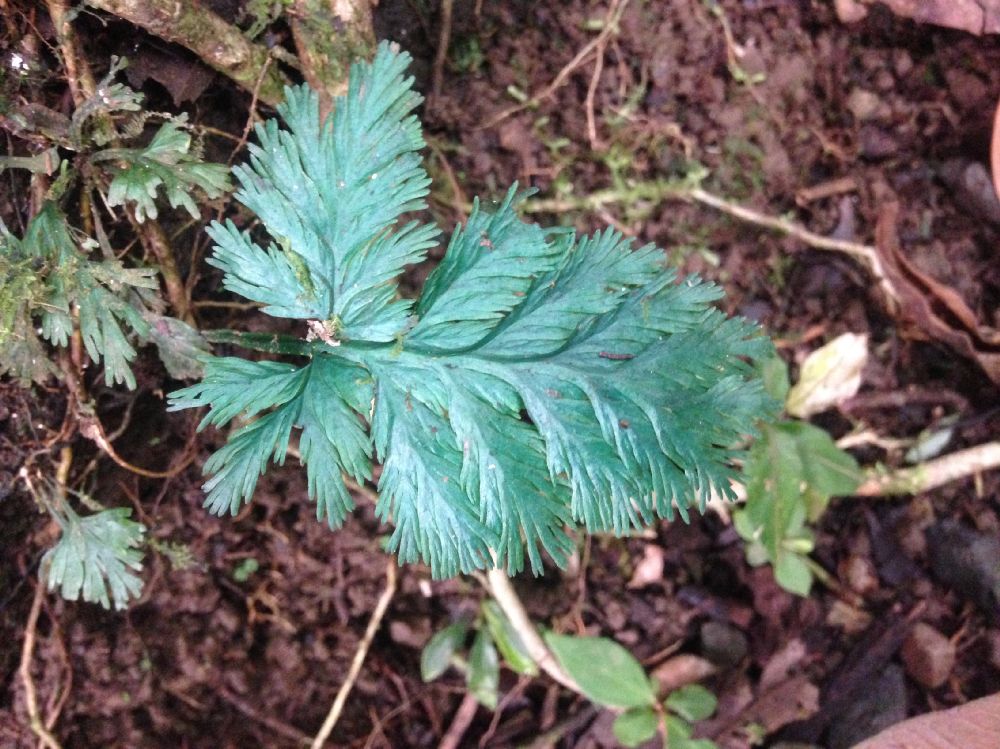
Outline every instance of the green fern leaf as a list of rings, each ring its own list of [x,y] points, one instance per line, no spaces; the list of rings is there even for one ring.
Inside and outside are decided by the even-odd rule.
[[[198,152],[192,149],[192,138],[183,128],[187,116],[181,116],[164,123],[147,146],[140,149],[125,148],[107,149],[94,155],[92,161],[116,161],[124,164],[114,176],[108,190],[107,201],[110,206],[134,204],[136,220],[143,222],[147,216],[154,219],[159,215],[155,200],[161,188],[172,208],[183,207],[195,218],[200,217],[200,211],[191,194],[197,187],[210,199],[218,197],[226,192],[229,186],[228,174],[225,165],[202,162]]]
[[[24,380],[44,381],[53,370],[37,337],[34,318],[41,317],[40,335],[54,345],[66,347],[73,329],[71,305],[78,306],[80,331],[87,353],[96,361],[104,361],[106,383],[124,383],[131,388],[136,384],[130,365],[137,354],[127,335],[148,336],[149,328],[141,302],[133,293],[139,289],[158,289],[155,270],[147,268],[126,268],[116,260],[91,261],[81,248],[91,239],[77,244],[63,215],[51,201],[30,222],[22,240],[0,231],[0,293],[8,301],[0,304],[0,371],[10,371]],[[36,277],[27,286],[23,275],[27,270]]]
[[[145,527],[129,519],[131,514],[131,508],[119,508],[81,517],[67,507],[55,515],[63,532],[57,544],[46,552],[42,559],[41,568],[49,589],[59,588],[63,598],[74,601],[79,599],[82,591],[83,601],[98,602],[108,609],[113,601],[115,609],[124,609],[131,597],[138,597],[142,589],[142,580],[134,573],[142,569],[142,554],[138,549],[144,539]]]
[[[652,246],[635,249],[613,230],[578,239],[567,231],[547,231],[518,219],[516,185],[498,205],[475,204],[467,224],[453,232],[445,256],[429,277],[417,304],[397,298],[396,278],[406,265],[422,258],[436,230],[425,226],[393,227],[400,213],[420,207],[428,184],[415,152],[421,145],[418,123],[409,113],[419,100],[402,74],[410,58],[382,44],[373,62],[354,66],[348,94],[337,101],[334,116],[321,124],[315,95],[304,88],[291,90],[282,111],[287,130],[274,121],[261,125],[249,165],[238,169],[240,200],[257,214],[273,240],[265,250],[231,224],[211,228],[226,287],[265,304],[273,315],[307,320],[308,334],[299,349],[310,358],[303,366],[210,359],[205,381],[172,395],[172,408],[210,406],[203,424],[221,425],[240,414],[250,419],[208,463],[208,507],[235,512],[250,499],[258,477],[272,459],[282,461],[293,429],[301,429],[300,448],[319,515],[337,526],[352,506],[340,473],[368,479],[373,456],[382,463],[377,514],[396,526],[388,545],[404,561],[426,560],[438,577],[490,566],[540,571],[544,554],[563,564],[573,547],[565,527],[579,521],[589,530],[621,532],[703,503],[713,491],[729,498],[738,443],[775,407],[748,363],[771,349],[754,325],[726,317],[712,306],[722,292],[694,277],[678,282],[662,251]]]

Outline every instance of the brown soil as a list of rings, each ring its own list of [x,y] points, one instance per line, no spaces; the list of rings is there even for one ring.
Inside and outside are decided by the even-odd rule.
[[[771,214],[788,214],[818,232],[871,243],[881,205],[892,196],[900,201],[899,242],[916,267],[955,288],[984,325],[1000,326],[1000,227],[985,217],[946,165],[988,161],[989,128],[1000,85],[1000,39],[920,26],[877,8],[858,26],[839,23],[829,3],[785,0],[729,0],[722,4],[734,45],[728,47],[721,20],[700,0],[630,3],[607,49],[593,99],[594,142],[590,142],[586,101],[595,63],[590,58],[539,104],[485,127],[518,93],[538,93],[594,35],[587,22],[604,17],[608,7],[583,0],[555,4],[523,1],[457,5],[443,97],[423,112],[431,143],[428,166],[437,183],[432,207],[442,224],[453,224],[471,195],[495,196],[516,180],[546,196],[568,197],[682,174],[695,161],[710,169],[710,189]],[[315,521],[300,471],[290,465],[263,478],[253,504],[236,519],[211,517],[201,507],[199,465],[222,436],[209,429],[198,442],[199,460],[166,482],[142,479],[116,467],[79,440],[73,480],[108,506],[132,506],[160,542],[185,545],[193,563],[177,570],[163,554],[147,554],[144,597],[123,614],[46,597],[33,670],[43,707],[64,687],[71,690],[54,731],[66,747],[294,747],[316,731],[344,677],[385,579],[379,526],[368,503],[337,533]],[[839,500],[818,528],[817,561],[848,587],[867,569],[861,614],[820,584],[806,600],[778,589],[768,568],[749,568],[736,534],[715,515],[656,528],[640,539],[593,538],[582,545],[585,567],[518,582],[532,617],[553,627],[615,637],[653,669],[671,653],[702,654],[714,621],[732,661],[707,683],[720,697],[720,713],[702,729],[724,747],[749,747],[754,724],[765,744],[784,737],[841,747],[845,712],[859,704],[830,694],[831,687],[853,695],[893,665],[909,616],[927,622],[957,643],[957,662],[946,684],[931,690],[908,678],[896,706],[909,715],[950,706],[1000,690],[1000,633],[995,616],[934,576],[914,516],[954,520],[991,534],[1000,529],[1000,482],[996,474],[954,484],[913,501]],[[761,321],[793,365],[819,342],[845,331],[870,334],[873,355],[851,417],[883,435],[912,436],[955,410],[961,418],[951,450],[994,438],[1000,426],[998,389],[972,360],[919,337],[886,313],[865,271],[844,256],[818,252],[687,203],[635,202],[543,217],[588,232],[611,221],[628,233],[671,249],[684,270],[712,278],[726,287],[726,308]],[[432,583],[425,567],[408,566],[331,743],[336,746],[436,747],[463,697],[463,683],[454,672],[429,685],[419,678],[419,647],[437,628],[474,609],[483,593],[471,578]],[[64,404],[58,391],[29,393],[4,383],[0,392],[0,517],[6,561],[0,571],[0,668],[0,746],[32,747],[17,663],[39,558],[54,532],[15,479],[19,465],[60,428]],[[586,713],[587,705],[541,679],[523,685],[505,671],[501,689],[509,695],[493,727],[489,711],[479,710],[463,745],[523,745],[568,717],[582,715],[557,742],[565,747],[613,747],[608,717]],[[142,363],[139,401],[118,447],[127,460],[164,466],[192,432],[193,416],[163,413],[162,393],[173,387],[149,352]],[[413,51],[421,80],[429,80],[438,26],[426,3],[381,0],[378,30]],[[247,98],[217,79],[188,109],[194,121],[241,133]],[[162,47],[125,25],[80,20],[91,59],[105,59],[109,44]],[[626,585],[650,545],[663,551],[663,579],[636,589]],[[836,180],[851,180],[847,193],[795,203],[802,190]],[[124,401],[95,382],[105,424],[124,418]],[[798,703],[807,682],[824,690],[818,712]],[[816,421],[839,437],[852,426],[843,415],[826,415]],[[862,463],[899,459],[874,447],[855,452]],[[173,108],[158,83],[144,84],[156,108]],[[205,274],[195,298],[218,298],[215,276]],[[233,574],[249,558],[259,565],[242,583]],[[225,159],[232,144],[209,142],[210,156]]]

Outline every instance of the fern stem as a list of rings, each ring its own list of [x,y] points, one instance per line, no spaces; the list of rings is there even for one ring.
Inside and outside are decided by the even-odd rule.
[[[223,329],[202,331],[204,338],[209,342],[215,344],[229,344],[252,350],[273,354],[297,355],[310,356],[314,350],[313,344],[288,335],[265,333],[252,333]]]

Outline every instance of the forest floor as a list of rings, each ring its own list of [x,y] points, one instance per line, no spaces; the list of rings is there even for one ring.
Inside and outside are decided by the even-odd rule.
[[[537,219],[591,231],[608,224],[667,249],[685,273],[698,273],[724,286],[726,311],[755,319],[769,331],[792,370],[808,352],[842,332],[867,334],[871,353],[857,397],[813,420],[836,439],[861,426],[884,438],[911,438],[957,416],[949,451],[995,439],[1000,429],[1000,391],[985,373],[989,353],[927,340],[926,315],[958,325],[925,285],[892,313],[868,271],[845,254],[820,251],[688,201],[654,200],[635,194],[634,185],[683,175],[695,161],[709,169],[705,189],[772,216],[787,215],[820,234],[872,245],[890,204],[899,207],[894,236],[914,268],[956,290],[983,327],[1000,327],[1000,216],[967,167],[988,162],[990,125],[1000,89],[1000,39],[916,24],[876,7],[864,21],[847,27],[824,1],[730,0],[717,15],[702,0],[627,3],[599,58],[587,57],[549,94],[501,118],[505,110],[545,89],[598,32],[609,6],[586,1],[538,2],[457,3],[443,85],[423,108],[434,214],[444,226],[459,222],[473,196],[497,196],[514,180],[552,201]],[[192,450],[191,466],[166,481],[142,478],[115,466],[82,441],[76,447],[77,482],[108,506],[131,506],[161,544],[183,545],[190,557],[180,568],[161,552],[146,555],[143,597],[122,614],[46,596],[37,627],[33,672],[40,704],[52,711],[57,694],[68,693],[54,730],[65,747],[298,747],[315,733],[344,677],[386,580],[385,532],[366,497],[342,530],[331,532],[314,518],[302,472],[290,464],[263,477],[253,503],[235,518],[215,518],[202,509],[200,466],[224,435],[210,429],[194,438],[195,414],[165,413],[163,394],[174,386],[148,351],[140,362],[136,403],[94,385],[105,424],[130,419],[116,443],[124,458],[145,466],[166,465],[178,451]],[[1000,589],[977,596],[983,582],[948,579],[953,555],[940,545],[1000,531],[1000,475],[987,473],[909,499],[838,499],[819,523],[814,559],[833,579],[802,599],[777,587],[769,567],[750,568],[734,528],[716,513],[654,528],[633,538],[583,538],[571,569],[516,581],[533,620],[557,630],[614,637],[653,671],[672,656],[689,653],[710,660],[720,710],[698,730],[726,749],[791,741],[842,749],[889,722],[1000,691]],[[454,671],[429,685],[420,680],[420,651],[431,634],[462,615],[473,615],[484,591],[471,577],[433,582],[426,567],[402,567],[398,588],[330,744],[339,747],[427,747],[439,744],[464,696],[464,681]],[[55,533],[16,479],[19,464],[61,423],[64,401],[58,389],[30,391],[0,383],[0,524],[4,537],[0,594],[0,746],[35,746],[24,723],[19,658],[40,556]],[[558,747],[615,747],[610,718],[544,678],[521,680],[505,670],[497,713],[480,708],[464,735],[463,746],[526,746],[554,730]],[[185,79],[198,64],[192,56],[120,22],[106,25],[84,14],[77,20],[84,49],[95,64],[113,52],[158,62]],[[382,0],[377,7],[376,32],[412,51],[419,88],[429,92],[437,37],[436,14],[426,3]],[[923,687],[899,652],[915,621],[927,623],[951,643],[957,658],[941,687]],[[217,76],[186,109],[195,123],[241,134],[250,98]],[[860,463],[900,465],[902,451],[867,443],[851,450]],[[202,265],[194,301],[221,299],[216,273]],[[138,76],[153,109],[174,108],[164,87]],[[233,311],[204,305],[201,321],[229,325]],[[207,138],[208,157],[226,161],[232,142]],[[203,249],[206,239],[181,231],[181,241]],[[609,195],[601,206],[586,201],[597,192]],[[410,274],[416,289],[426,269]]]

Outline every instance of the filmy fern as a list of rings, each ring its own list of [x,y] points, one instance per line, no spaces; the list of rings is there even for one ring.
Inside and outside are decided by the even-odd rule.
[[[401,214],[423,208],[429,182],[417,154],[424,142],[413,110],[421,100],[404,74],[410,57],[383,43],[372,63],[353,66],[348,92],[325,122],[320,119],[317,96],[305,87],[290,89],[280,111],[286,130],[273,120],[260,125],[248,165],[237,168],[238,199],[258,216],[274,241],[264,248],[231,223],[213,225],[214,257],[226,288],[263,305],[268,315],[303,320],[304,340],[277,347],[307,355],[300,364],[221,357],[208,360],[204,381],[172,394],[172,409],[210,406],[201,426],[248,420],[207,463],[206,504],[214,513],[238,512],[270,461],[283,462],[294,429],[318,516],[336,527],[354,506],[340,472],[362,481],[371,478],[373,458],[382,463],[377,514],[396,525],[389,544],[402,561],[425,560],[439,577],[494,565],[516,572],[524,567],[525,549],[532,568],[540,570],[542,550],[562,564],[572,547],[565,527],[578,520],[591,531],[626,530],[703,502],[712,490],[729,497],[734,447],[771,405],[746,361],[767,351],[769,342],[744,320],[728,319],[710,304],[721,295],[717,288],[692,277],[678,283],[662,251],[650,245],[637,249],[612,230],[581,238],[520,221],[515,211],[520,197],[514,187],[496,206],[475,205],[465,226],[454,230],[441,264],[431,273],[417,302],[399,297],[396,280],[407,265],[423,260],[438,232],[434,226],[396,223]]]

